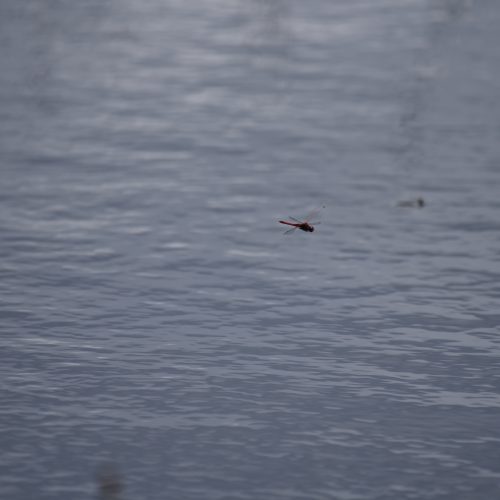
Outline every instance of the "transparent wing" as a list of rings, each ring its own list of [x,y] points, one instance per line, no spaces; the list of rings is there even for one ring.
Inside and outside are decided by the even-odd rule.
[[[296,232],[297,227],[294,227],[284,232],[283,234],[286,235],[293,233],[295,230]]]
[[[321,207],[316,209],[311,212],[305,217],[304,222],[310,223],[309,221],[314,218],[318,217],[324,207],[324,206]],[[314,223],[317,224],[317,223],[318,222]]]
[[[301,223],[303,222],[298,219],[294,217],[290,216],[288,217],[295,222],[300,223]]]

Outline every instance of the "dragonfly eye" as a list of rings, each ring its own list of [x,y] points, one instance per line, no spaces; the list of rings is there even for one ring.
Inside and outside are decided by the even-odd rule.
[[[314,227],[311,226],[310,228],[310,232],[313,232],[314,231]]]

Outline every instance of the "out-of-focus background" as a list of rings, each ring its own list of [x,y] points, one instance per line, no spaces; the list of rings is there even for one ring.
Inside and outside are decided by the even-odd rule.
[[[490,500],[500,495],[500,2],[494,0],[102,0],[4,0],[0,2],[0,497],[8,500],[105,498],[194,500],[319,499],[417,499]],[[277,221],[325,205],[316,232],[285,235]],[[397,206],[421,197],[425,206]]]

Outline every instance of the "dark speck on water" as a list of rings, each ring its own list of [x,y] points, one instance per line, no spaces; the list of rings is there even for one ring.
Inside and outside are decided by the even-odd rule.
[[[500,484],[500,213],[500,64],[500,2],[492,0],[216,0],[78,1],[0,1],[0,169],[0,378],[2,385],[0,412],[0,498],[8,500],[166,499],[179,500],[404,500],[491,500],[499,498]],[[318,232],[283,238],[279,217],[325,203]],[[102,463],[116,464],[96,477]],[[401,200],[409,209],[394,209]]]

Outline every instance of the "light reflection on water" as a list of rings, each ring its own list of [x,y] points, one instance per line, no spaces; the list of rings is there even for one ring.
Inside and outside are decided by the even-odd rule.
[[[6,498],[243,498],[385,498],[491,498],[498,489],[499,333],[498,138],[498,92],[495,86],[498,8],[493,4],[455,1],[364,2],[236,2],[87,2],[70,7],[39,2],[0,6],[0,25],[4,49],[0,57],[0,159],[2,163],[1,265],[2,395],[0,426],[3,476],[0,491]],[[276,220],[326,204],[316,233],[284,236]],[[423,208],[396,206],[419,195],[426,199]]]

